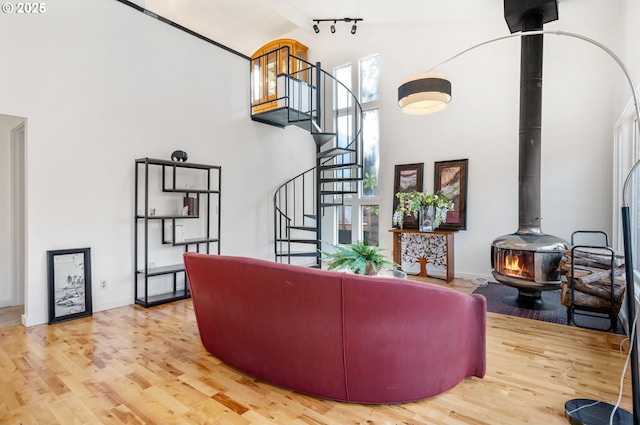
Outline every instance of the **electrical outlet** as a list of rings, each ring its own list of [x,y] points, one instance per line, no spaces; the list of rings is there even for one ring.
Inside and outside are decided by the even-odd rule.
[[[100,280],[100,289],[103,290],[107,289],[107,282],[106,280],[102,280],[101,282]]]

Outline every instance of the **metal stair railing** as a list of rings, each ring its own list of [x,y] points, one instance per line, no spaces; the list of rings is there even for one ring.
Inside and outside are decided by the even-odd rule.
[[[321,218],[325,208],[342,205],[345,195],[357,193],[357,184],[362,178],[362,108],[357,98],[349,88],[321,68],[320,63],[312,64],[300,58],[289,56],[288,46],[252,59],[252,87],[256,81],[253,75],[255,60],[264,65],[262,58],[273,55],[279,59],[275,65],[275,90],[277,96],[263,103],[268,103],[277,110],[283,109],[286,113],[286,122],[282,126],[295,125],[306,130],[312,135],[316,145],[316,166],[301,173],[281,185],[274,194],[274,252],[276,261],[291,263],[292,258],[299,257],[314,258],[316,267],[320,265],[319,250],[321,246],[322,233]],[[333,106],[338,95],[346,107],[339,110]],[[297,64],[295,72],[289,70],[293,59]],[[281,60],[285,55],[292,60]],[[252,106],[258,105],[255,101]]]

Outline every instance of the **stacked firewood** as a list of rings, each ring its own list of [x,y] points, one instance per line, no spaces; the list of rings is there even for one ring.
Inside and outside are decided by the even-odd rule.
[[[574,297],[574,305],[606,309],[611,306],[611,284],[612,252],[604,249],[590,248],[576,248],[573,252],[569,249],[565,253],[560,264],[562,273],[565,279],[562,285],[561,303],[567,307],[571,306],[571,293],[570,286],[573,282],[575,286]],[[614,298],[614,313],[618,314],[625,291],[625,261],[623,255],[613,254]],[[574,267],[574,275],[572,276],[572,263]]]

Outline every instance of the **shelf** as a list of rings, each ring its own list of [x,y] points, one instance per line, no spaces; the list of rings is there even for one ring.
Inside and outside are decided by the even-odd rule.
[[[139,219],[160,220],[185,219],[197,219],[201,217],[198,215],[155,215],[151,216],[137,215],[135,219]]]
[[[219,238],[186,238],[181,242],[163,241],[163,244],[170,244],[174,246],[181,246],[194,244],[209,243],[214,243],[219,242]]]
[[[159,165],[180,168],[205,169],[203,170],[212,169],[221,169],[221,167],[212,165],[192,163],[188,162],[179,162],[175,161],[158,159],[146,158],[139,158],[141,159],[136,159],[136,163],[140,164]]]
[[[147,297],[146,303],[144,298],[137,298],[135,301],[136,304],[146,307],[149,307],[167,303],[178,300],[190,298],[191,296],[190,291],[182,289],[178,291],[174,291]]]
[[[197,189],[182,189],[164,188],[163,186],[163,192],[172,193],[176,193],[193,194],[197,193],[204,194],[219,194],[220,192],[219,190]]]
[[[148,268],[147,276],[156,276],[176,273],[180,272],[184,272],[184,264],[177,264],[175,265],[171,265],[152,268]],[[143,269],[136,272],[144,275],[145,271]]]
[[[149,307],[191,297],[184,265],[178,258],[178,254],[191,251],[199,252],[203,251],[220,254],[220,244],[221,174],[220,166],[146,158],[135,159],[134,246],[134,302],[140,306]],[[156,203],[159,198],[162,206],[171,201],[176,202],[177,194],[191,197],[187,201],[188,207],[174,210],[166,207],[160,215],[149,215],[150,211],[157,212],[150,205],[150,196]],[[183,233],[171,228],[180,226],[184,230],[189,228],[196,237],[182,239]],[[154,262],[149,259],[172,258],[180,264],[167,264]],[[149,180],[157,180],[160,176],[160,184],[151,185]],[[162,239],[176,239],[176,235],[180,243]],[[188,210],[196,214],[181,215]],[[190,182],[194,183],[194,187],[187,188]],[[150,263],[160,267],[149,268]],[[166,257],[164,252],[172,255]],[[169,224],[169,231],[165,225]]]

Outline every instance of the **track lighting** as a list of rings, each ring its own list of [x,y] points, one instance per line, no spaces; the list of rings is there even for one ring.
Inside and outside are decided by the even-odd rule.
[[[361,18],[344,18],[340,19],[313,19],[313,22],[315,22],[312,27],[316,34],[320,32],[319,26],[320,22],[334,22],[330,26],[330,30],[333,35],[336,31],[336,26],[337,22],[345,22],[349,23],[353,22],[351,29],[351,34],[356,34],[357,28],[357,22],[364,20]]]

